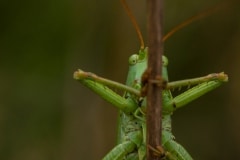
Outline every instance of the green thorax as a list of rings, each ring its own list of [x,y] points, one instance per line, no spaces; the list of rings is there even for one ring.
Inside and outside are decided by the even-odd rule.
[[[142,86],[141,85],[141,79],[142,75],[145,71],[147,67],[148,55],[148,48],[143,49],[145,50],[141,50],[140,49],[139,54],[133,54],[129,59],[129,68],[126,84],[127,85],[140,90]],[[173,108],[166,107],[165,103],[166,105],[170,100],[171,102],[172,96],[170,90],[163,90],[163,94],[162,92],[163,98],[163,114],[168,114],[172,112],[173,110]],[[168,82],[168,75],[167,70],[168,60],[164,55],[162,58],[162,77],[164,81]],[[136,98],[138,97],[133,96],[132,98],[133,98],[137,104],[140,97]],[[145,100],[144,100],[141,107],[142,107],[143,112],[146,109],[144,103]],[[128,96],[130,95],[128,94],[127,94]]]

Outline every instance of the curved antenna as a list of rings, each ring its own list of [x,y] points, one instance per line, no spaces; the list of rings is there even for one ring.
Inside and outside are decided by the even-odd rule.
[[[138,37],[140,41],[141,47],[140,47],[142,51],[144,48],[145,48],[143,39],[142,34],[138,25],[135,18],[132,13],[125,0],[120,0],[122,4],[130,19],[133,24],[134,27],[137,33]]]
[[[204,11],[196,15],[191,17],[178,25],[175,27],[163,37],[162,41],[164,42],[176,32],[180,30],[186,26],[197,20],[198,20],[211,14],[212,14],[218,10],[221,9],[223,4],[218,4],[220,5],[215,6]]]

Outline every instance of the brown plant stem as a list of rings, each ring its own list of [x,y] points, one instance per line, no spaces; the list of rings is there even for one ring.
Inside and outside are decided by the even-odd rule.
[[[148,67],[146,72],[148,76],[147,77],[147,147],[147,160],[161,160],[161,155],[156,155],[156,151],[154,149],[158,150],[157,148],[161,147],[161,143],[162,131],[161,133],[162,125],[161,121],[162,99],[162,87],[151,81],[157,79],[161,79],[162,71],[162,63],[163,45],[162,41],[163,33],[163,29],[162,25],[163,21],[163,0],[147,0],[148,22],[148,44],[149,48],[148,59]]]

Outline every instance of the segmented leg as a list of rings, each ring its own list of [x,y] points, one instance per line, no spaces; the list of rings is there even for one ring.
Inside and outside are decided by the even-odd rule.
[[[170,140],[164,144],[164,147],[166,150],[167,151],[165,155],[167,160],[193,160],[189,153],[183,148],[180,144],[173,140]]]
[[[103,159],[104,160],[122,160],[126,155],[134,150],[136,146],[136,144],[130,141],[126,141],[124,142],[120,144],[119,144],[112,149]]]
[[[164,107],[167,109],[165,110],[174,110],[184,106],[189,103],[203,95],[212,90],[213,90],[218,87],[223,83],[222,81],[214,80],[213,81],[205,82],[198,85],[190,89],[189,89],[181,94],[175,97],[170,101],[166,103]]]

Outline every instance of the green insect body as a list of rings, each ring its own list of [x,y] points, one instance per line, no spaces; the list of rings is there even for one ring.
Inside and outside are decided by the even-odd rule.
[[[143,50],[139,50],[139,54],[132,55],[129,59],[129,70],[126,82],[126,85],[121,84],[98,76],[92,73],[86,72],[79,70],[74,73],[74,78],[112,104],[120,110],[118,133],[118,143],[102,160],[146,160],[146,147],[148,146],[146,143],[146,121],[145,117],[146,111],[146,98],[140,96],[140,91],[142,86],[141,79],[142,75],[146,69],[147,65],[147,47]],[[171,114],[177,109],[184,106],[194,100],[219,86],[224,82],[228,81],[227,75],[223,73],[211,74],[203,77],[172,82],[168,82],[167,66],[168,62],[166,57],[163,56],[162,78],[167,82],[167,88],[163,90],[162,95],[163,102],[162,121],[162,144],[164,149],[164,153],[157,149],[153,148],[153,152],[167,160],[192,160],[192,158],[184,148],[174,140],[171,130]],[[170,89],[179,88],[183,86],[193,86],[191,85],[196,85],[179,95],[173,98]],[[124,96],[120,96],[109,88],[108,87],[116,88],[125,91]]]

